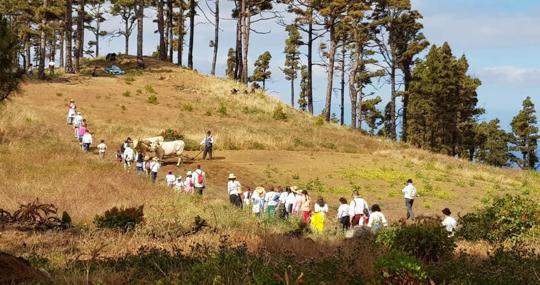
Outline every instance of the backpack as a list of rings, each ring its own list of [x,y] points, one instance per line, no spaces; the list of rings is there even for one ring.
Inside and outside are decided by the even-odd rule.
[[[202,185],[204,182],[204,178],[203,173],[198,173],[197,178],[197,180],[198,184]]]

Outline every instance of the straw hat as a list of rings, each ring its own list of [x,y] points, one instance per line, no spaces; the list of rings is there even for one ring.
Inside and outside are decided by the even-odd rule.
[[[296,186],[292,186],[290,187],[291,191],[298,191],[298,187]]]
[[[151,160],[155,161],[159,161],[159,158],[157,157],[155,157]]]
[[[228,179],[236,179],[236,176],[232,173],[230,173],[228,177]]]
[[[192,176],[192,172],[190,171],[189,170],[186,174],[186,176]]]
[[[147,155],[145,155],[144,160],[146,161],[150,159],[151,158]]]
[[[257,186],[254,192],[255,193],[259,195],[261,195],[265,193],[265,189],[264,188],[259,186],[258,188]]]

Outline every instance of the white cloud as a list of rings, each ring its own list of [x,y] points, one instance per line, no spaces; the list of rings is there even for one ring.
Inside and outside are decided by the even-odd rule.
[[[500,82],[510,84],[529,85],[536,84],[540,84],[540,68],[530,68],[515,66],[503,66],[487,67],[483,68],[480,72],[480,79],[488,81]]]

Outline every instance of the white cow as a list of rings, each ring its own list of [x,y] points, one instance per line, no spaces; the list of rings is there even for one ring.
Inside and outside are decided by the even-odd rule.
[[[174,156],[178,157],[177,166],[180,166],[182,162],[182,156],[185,146],[184,141],[180,140],[175,140],[177,141],[163,142],[158,145],[155,148],[143,141],[138,142],[137,150],[143,153],[151,152],[155,152],[155,156],[162,160],[167,156]]]
[[[157,136],[155,137],[145,138],[137,140],[134,140],[133,145],[135,149],[136,149],[139,143],[139,142],[143,142],[147,145],[154,149],[159,145],[164,142],[164,137],[162,136]]]

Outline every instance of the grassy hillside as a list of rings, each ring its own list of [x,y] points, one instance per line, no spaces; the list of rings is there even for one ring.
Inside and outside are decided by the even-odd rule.
[[[327,235],[312,237],[324,248],[336,249],[335,213],[340,195],[350,199],[351,189],[358,189],[370,204],[378,203],[392,223],[405,214],[400,189],[407,178],[414,178],[421,197],[415,205],[417,214],[438,214],[443,207],[450,207],[454,212],[463,214],[481,205],[491,197],[507,193],[519,193],[536,200],[540,192],[540,177],[537,173],[494,168],[431,153],[377,138],[366,136],[345,127],[330,124],[293,109],[259,91],[252,92],[234,82],[202,75],[148,59],[148,68],[143,72],[130,69],[133,59],[122,59],[120,66],[128,70],[127,75],[118,77],[77,75],[65,75],[48,82],[27,81],[18,95],[0,110],[0,208],[15,210],[19,204],[37,199],[57,205],[60,211],[67,211],[82,232],[67,234],[50,232],[38,234],[27,234],[12,230],[4,231],[0,236],[0,250],[24,256],[35,254],[48,257],[50,267],[58,269],[75,260],[87,260],[96,254],[102,257],[116,257],[135,252],[141,246],[190,249],[194,244],[203,242],[218,247],[221,235],[227,235],[231,243],[246,242],[249,250],[256,250],[280,243],[280,239],[272,239],[272,235],[290,231],[296,224],[265,219],[259,220],[229,207],[225,187],[227,173],[234,172],[244,186],[297,185],[309,191],[313,197],[324,196],[331,208]],[[216,159],[210,162],[188,161],[177,170],[172,159],[159,174],[162,181],[167,169],[181,175],[200,162],[209,175],[209,186],[202,200],[169,191],[162,186],[152,186],[144,178],[123,170],[113,159],[114,151],[127,136],[137,138],[157,135],[166,128],[179,129],[193,149],[209,128],[216,136]],[[132,235],[96,230],[92,223],[93,217],[114,206],[136,206],[145,204],[146,223]],[[95,141],[105,139],[110,148],[107,158],[101,161],[95,154],[83,155],[65,121],[66,103],[73,97],[94,132]],[[178,234],[190,228],[196,215],[206,218],[213,230],[180,238]],[[292,242],[286,246],[306,259],[319,253]],[[75,271],[70,282],[77,283],[83,280]],[[188,151],[187,155],[193,157],[199,151]],[[88,66],[104,64],[96,60]]]

